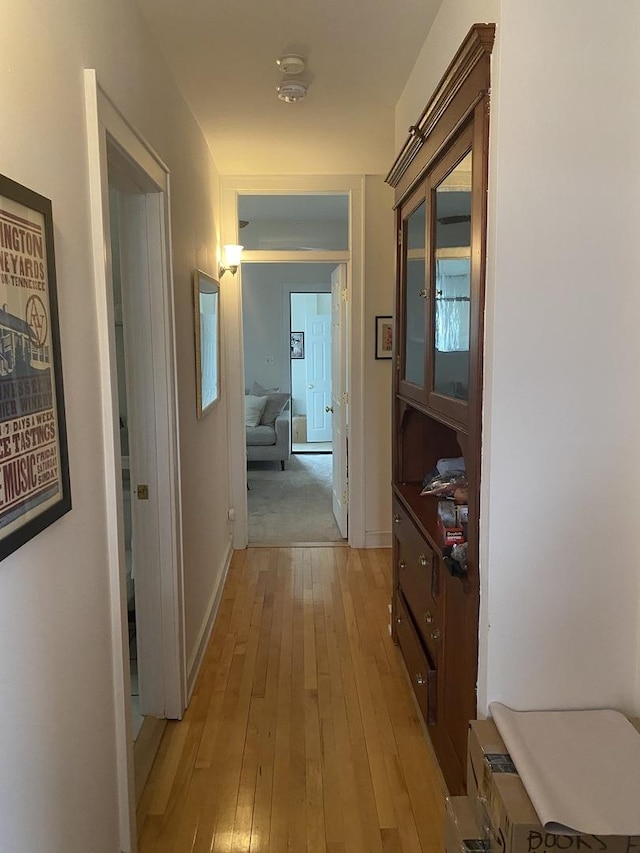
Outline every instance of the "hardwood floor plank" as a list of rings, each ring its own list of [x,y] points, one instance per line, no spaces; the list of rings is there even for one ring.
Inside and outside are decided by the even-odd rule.
[[[167,724],[168,746],[163,774],[155,786],[154,795],[149,808],[149,815],[161,815],[165,813],[183,751],[189,732],[189,722],[182,724]]]
[[[288,838],[288,821],[287,817],[289,792],[290,756],[290,734],[292,679],[293,592],[292,551],[282,549],[279,554],[278,573],[281,581],[280,592],[282,599],[282,615],[280,637],[280,652],[278,674],[278,688],[273,775],[273,783],[270,820],[269,849],[272,853],[287,850]]]
[[[244,853],[250,848],[259,757],[259,743],[264,711],[264,699],[257,697],[252,697],[243,754],[242,767],[239,783],[233,832],[230,848],[231,853]]]
[[[183,721],[169,723],[138,809],[139,853],[399,853],[434,853],[441,851],[445,789],[415,705],[399,653],[388,633],[391,575],[389,550],[353,551],[346,547],[251,548],[234,554],[216,620],[190,706]]]
[[[290,729],[290,762],[289,767],[288,850],[306,850],[306,754],[305,709],[305,603],[307,566],[300,549],[296,549],[295,560],[293,567],[294,579],[292,641],[291,719],[293,724]]]

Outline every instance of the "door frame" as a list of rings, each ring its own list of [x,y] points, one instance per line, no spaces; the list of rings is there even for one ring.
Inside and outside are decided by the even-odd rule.
[[[349,321],[345,330],[347,351],[349,355],[348,374],[350,417],[350,442],[349,457],[350,479],[348,544],[354,548],[365,548],[364,496],[365,491],[364,434],[364,176],[307,176],[293,175],[284,177],[257,177],[238,176],[221,178],[222,244],[239,242],[237,205],[239,194],[346,194],[349,198],[349,221],[350,249],[345,251],[244,251],[243,261],[266,263],[301,262],[345,263],[347,267],[347,299],[351,309],[348,313]],[[230,505],[235,510],[233,545],[235,549],[245,549],[248,543],[248,519],[246,487],[246,452],[244,420],[244,353],[242,311],[242,265],[235,275],[225,274],[221,283],[221,294],[226,330],[225,341],[229,388],[237,391],[229,396],[228,412],[230,467]]]
[[[163,683],[165,717],[180,718],[185,708],[187,695],[183,603],[181,498],[180,491],[173,289],[170,236],[168,167],[127,122],[99,86],[95,69],[84,69],[88,144],[92,241],[102,397],[102,418],[106,504],[106,529],[112,621],[113,677],[120,848],[125,853],[136,853],[134,757],[131,732],[129,656],[119,418],[114,321],[107,165],[109,148],[116,150],[128,161],[138,177],[142,175],[149,190],[150,215],[156,218],[155,242],[154,297],[150,303],[153,342],[155,410],[158,449],[155,472],[157,478],[162,560],[158,572],[162,601],[161,610],[155,614],[157,635],[162,637],[162,670],[157,676]]]
[[[341,534],[348,539],[349,523],[349,407],[348,392],[346,392],[346,377],[348,361],[343,334],[335,335],[335,328],[341,329],[348,324],[348,302],[344,299],[348,272],[345,265],[338,265],[331,274],[332,355],[332,444],[333,448],[332,483],[332,501],[333,513]]]

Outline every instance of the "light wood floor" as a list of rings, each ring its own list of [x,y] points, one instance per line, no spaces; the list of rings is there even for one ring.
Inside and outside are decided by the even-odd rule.
[[[138,811],[140,853],[200,853],[214,851],[253,853],[316,853],[401,853],[441,853],[445,789],[419,720],[399,653],[388,635],[390,584],[390,551],[296,547],[251,549],[235,553],[203,667],[185,720],[169,723]]]

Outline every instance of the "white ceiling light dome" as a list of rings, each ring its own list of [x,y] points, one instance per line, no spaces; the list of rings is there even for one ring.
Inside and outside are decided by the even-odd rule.
[[[306,61],[304,57],[296,54],[287,54],[280,57],[276,60],[276,64],[281,72],[286,75],[294,75],[302,73],[306,67]]]
[[[295,103],[305,98],[307,94],[308,84],[301,80],[286,80],[277,87],[277,95],[279,99],[287,103]]]

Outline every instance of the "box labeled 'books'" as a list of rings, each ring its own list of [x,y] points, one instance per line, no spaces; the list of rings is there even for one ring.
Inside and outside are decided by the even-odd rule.
[[[469,793],[477,793],[481,810],[482,836],[489,846],[490,853],[558,853],[563,850],[572,853],[640,853],[640,837],[618,836],[572,835],[550,833],[541,825],[530,799],[493,721],[489,719],[471,721],[468,744],[467,787]]]

